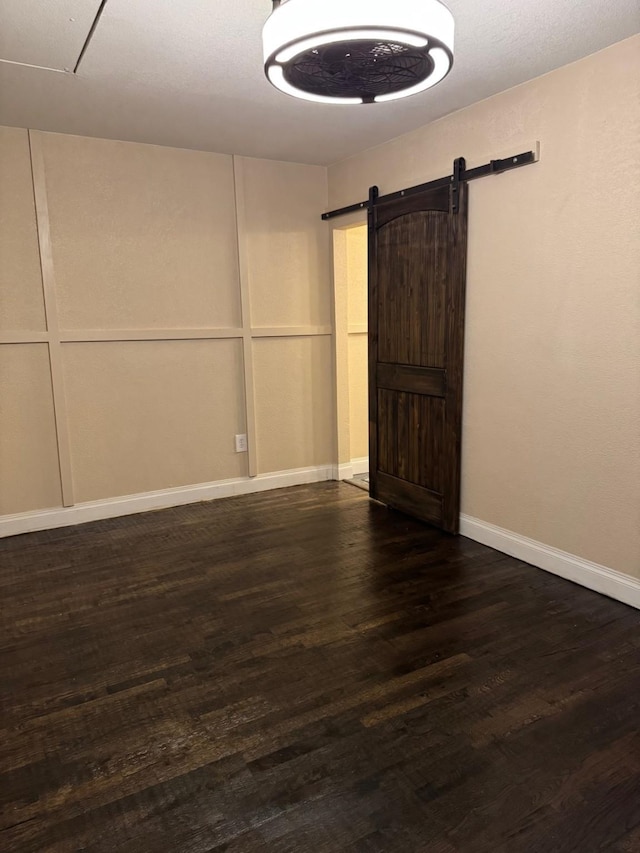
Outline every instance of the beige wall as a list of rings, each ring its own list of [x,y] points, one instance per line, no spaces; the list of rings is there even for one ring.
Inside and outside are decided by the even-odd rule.
[[[640,37],[636,37],[345,161],[329,169],[330,207],[338,207],[366,198],[369,185],[376,183],[384,193],[450,173],[453,158],[464,154],[470,166],[531,148],[537,139],[542,143],[539,164],[471,183],[463,447],[463,513],[640,578],[640,215]]]
[[[347,227],[338,227],[333,230],[334,335],[335,358],[338,462],[343,465],[368,457],[368,380],[367,311],[367,228],[361,224]]]
[[[61,487],[58,463],[52,391],[47,345],[44,341],[45,315],[27,131],[0,127],[0,340],[23,339],[28,342],[0,345],[0,515],[56,505],[61,503]]]
[[[318,216],[327,204],[326,169],[128,143],[67,136],[0,127],[0,515],[220,480],[286,469],[331,464],[334,456],[328,229]],[[251,454],[234,452],[234,434],[249,432]]]
[[[13,128],[0,128],[0,330],[45,330],[45,317],[38,249],[37,233],[28,141],[25,131]]]
[[[45,173],[60,324],[63,329],[91,329],[233,327],[241,325],[235,216],[233,160],[231,156],[55,134],[42,134]]]
[[[44,343],[0,345],[0,515],[60,505],[61,499],[61,485],[58,465],[54,413],[47,347]]]
[[[349,372],[348,347],[348,276],[347,229],[337,227],[332,230],[333,277],[332,275],[334,298],[334,361],[335,383],[336,437],[337,456],[339,465],[349,464],[351,457],[350,437]]]
[[[86,501],[247,475],[247,455],[234,453],[234,435],[245,431],[241,368],[242,356],[239,340],[231,339],[210,340],[97,342],[64,344],[63,363],[75,500]]]
[[[333,388],[329,230],[320,217],[327,204],[327,173],[325,168],[243,158],[244,212],[243,241],[245,245],[247,285],[250,297],[250,318],[254,333],[251,350],[254,365],[257,460],[260,473],[332,463],[335,457]]]
[[[354,460],[368,457],[368,387],[367,284],[367,226],[358,226],[347,230],[347,297],[349,388],[350,458]]]
[[[253,341],[255,371],[258,459],[261,471],[273,471],[325,464],[334,458],[333,444],[334,416],[333,412],[331,342],[329,336],[309,336],[305,337],[265,338]]]
[[[291,326],[324,326],[329,325],[331,310],[329,278],[328,226],[320,219],[327,196],[327,176],[325,168],[243,158],[246,210],[248,280],[250,286],[252,323],[254,327]]]

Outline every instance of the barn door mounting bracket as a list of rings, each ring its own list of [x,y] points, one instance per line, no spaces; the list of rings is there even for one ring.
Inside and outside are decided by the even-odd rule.
[[[459,189],[460,183],[495,174],[499,174],[517,168],[534,163],[539,159],[537,151],[530,150],[507,158],[492,160],[489,163],[467,170],[465,158],[461,157],[454,161],[453,173],[451,175],[406,189],[385,195],[376,195],[375,199],[370,199],[328,212],[322,214],[322,220],[328,220],[364,209],[370,209],[373,204],[389,202],[399,198],[446,186],[453,186],[453,211],[456,212],[458,208]]]
[[[464,157],[460,157],[455,160],[453,166],[452,185],[451,204],[453,213],[457,213],[459,209],[460,187],[461,184],[464,180],[464,174],[466,167],[466,162]]]

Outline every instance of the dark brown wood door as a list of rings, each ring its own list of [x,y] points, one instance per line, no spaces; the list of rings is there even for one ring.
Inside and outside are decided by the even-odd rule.
[[[448,186],[384,203],[376,201],[369,213],[369,385],[370,497],[456,534],[459,528],[462,395],[467,232],[467,186],[461,183],[456,213],[453,204],[454,189]]]

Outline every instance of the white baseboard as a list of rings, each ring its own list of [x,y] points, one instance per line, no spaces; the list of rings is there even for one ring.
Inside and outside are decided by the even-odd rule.
[[[296,469],[260,475],[254,478],[240,478],[169,489],[77,504],[73,506],[22,513],[0,517],[0,538],[35,531],[55,528],[193,503],[334,479],[334,466],[329,465]]]
[[[318,466],[264,474],[253,478],[239,478],[83,503],[68,508],[58,508],[22,513],[0,517],[0,538],[40,530],[50,529],[192,503],[335,479],[350,479],[356,474],[368,471],[368,459],[364,458],[339,465]],[[461,514],[460,531],[462,535],[588,588],[640,609],[640,580],[472,517]]]
[[[355,476],[360,474],[367,473],[369,469],[369,458],[366,457],[353,459],[348,463],[341,463],[334,466],[334,480],[350,480]]]
[[[357,458],[351,460],[352,471],[354,476],[366,473],[368,473],[369,469],[369,456],[365,457]]]
[[[333,466],[333,479],[339,481],[352,479],[354,475],[353,469],[351,463],[341,463]]]
[[[465,536],[530,564],[634,607],[640,609],[640,581],[622,573],[477,519],[463,514],[460,518],[460,533]]]

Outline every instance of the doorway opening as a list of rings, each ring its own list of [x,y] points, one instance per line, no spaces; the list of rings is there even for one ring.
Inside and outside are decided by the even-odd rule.
[[[368,234],[366,222],[333,229],[336,395],[338,464],[339,479],[368,491],[369,475],[368,359],[368,288],[367,273],[368,267],[367,244]]]

